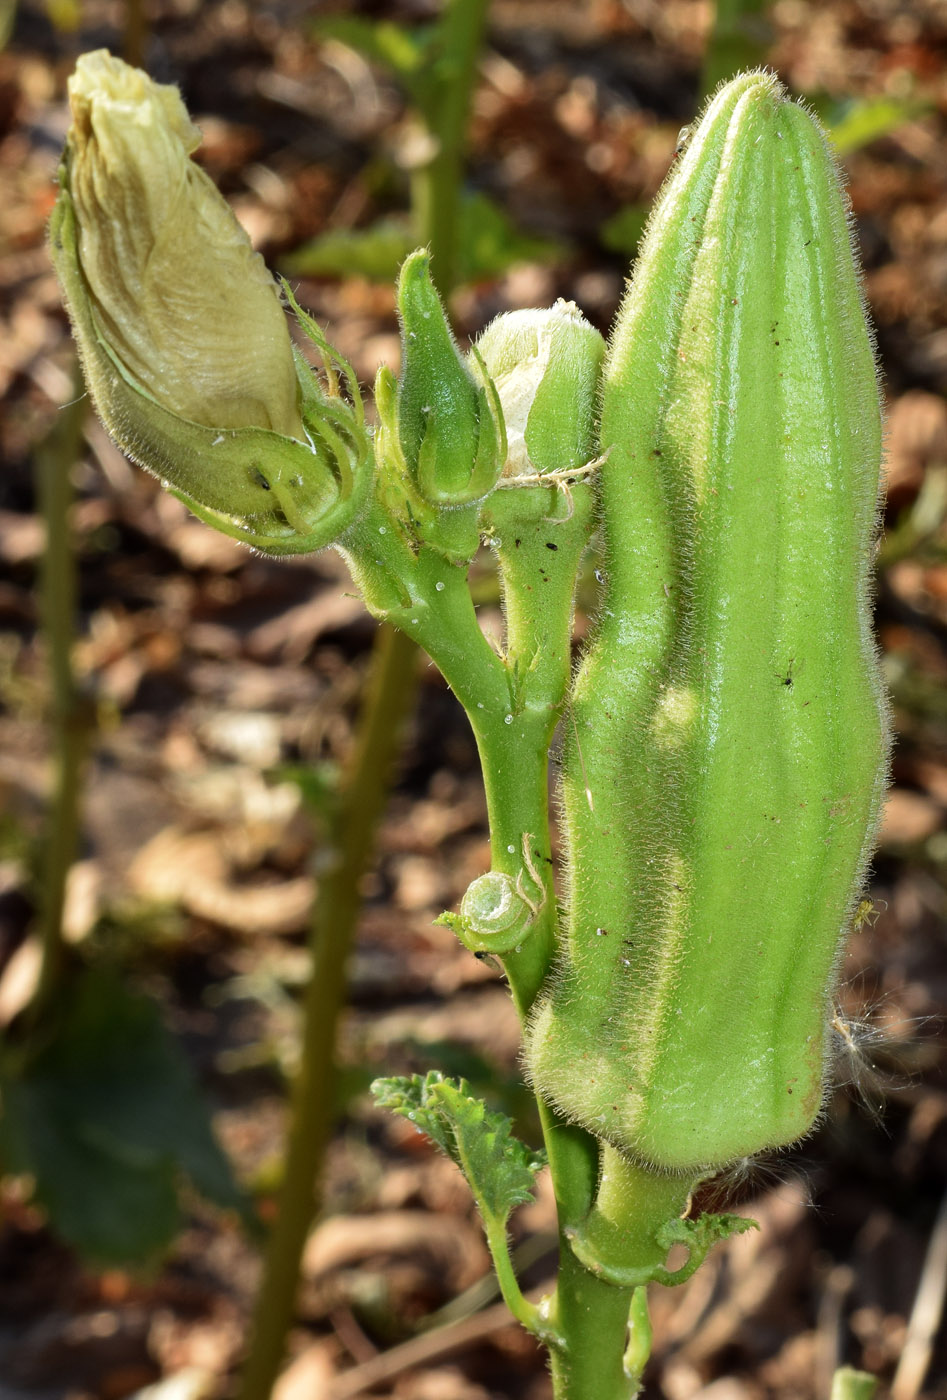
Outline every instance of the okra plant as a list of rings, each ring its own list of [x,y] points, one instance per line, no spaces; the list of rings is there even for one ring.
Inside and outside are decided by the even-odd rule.
[[[650,1341],[645,1287],[689,1278],[715,1241],[753,1224],[742,1217],[690,1213],[694,1188],[732,1162],[790,1144],[811,1131],[824,1103],[836,967],[862,897],[887,773],[888,725],[869,613],[882,447],[876,367],[840,177],[820,125],[765,71],[739,75],[711,99],[659,196],[608,344],[571,303],[501,315],[466,353],[456,344],[422,248],[404,262],[396,289],[403,350],[399,375],[379,370],[371,426],[355,376],[291,293],[272,280],[215,189],[189,158],[199,139],[177,93],[100,51],[79,60],[51,242],[91,393],[114,440],[210,524],[270,555],[334,546],[344,555],[372,613],[397,625],[429,652],[468,714],[482,761],[491,832],[492,863],[444,920],[471,951],[500,957],[524,1030],[524,1061],[546,1136],[541,1154],[515,1139],[509,1122],[439,1073],[377,1082],[378,1101],[410,1119],[462,1167],[482,1214],[501,1289],[513,1313],[547,1346],[557,1400],[626,1400],[637,1392]],[[538,1303],[523,1297],[508,1254],[507,1222],[548,1162],[562,1231],[557,1286]],[[481,632],[466,578],[482,543],[493,549],[502,587],[506,635],[499,649]],[[571,647],[577,571],[594,534],[601,555],[599,612],[576,670]],[[562,727],[558,812],[565,862],[558,882],[550,855],[549,750]],[[291,345],[284,302],[322,359],[318,375]],[[672,1245],[686,1245],[685,1262],[669,1267]]]

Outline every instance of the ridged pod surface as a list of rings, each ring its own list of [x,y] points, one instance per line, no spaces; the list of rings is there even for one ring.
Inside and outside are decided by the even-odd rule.
[[[647,1163],[677,1171],[702,1169],[798,1139],[810,1128],[822,1104],[827,1014],[837,962],[873,849],[886,773],[886,712],[870,624],[870,582],[878,508],[881,432],[876,371],[838,173],[820,127],[767,73],[736,78],[713,98],[656,206],[611,342],[603,390],[601,505],[608,574],[601,615],[576,683],[561,784],[569,860],[569,918],[564,955],[528,1030],[527,1061],[534,1086],[570,1118]]]

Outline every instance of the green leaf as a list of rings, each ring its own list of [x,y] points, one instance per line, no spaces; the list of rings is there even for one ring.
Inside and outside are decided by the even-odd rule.
[[[502,208],[485,194],[477,192],[465,195],[461,215],[460,280],[466,282],[499,276],[515,263],[528,262],[551,263],[565,256],[566,248],[562,242],[526,233],[516,225]]]
[[[71,1001],[44,1047],[20,1065],[10,1052],[0,1066],[4,1118],[0,1124],[0,1158],[8,1170],[32,1174],[37,1200],[48,1210],[52,1227],[86,1257],[100,1264],[125,1265],[146,1262],[169,1244],[179,1224],[178,1187],[185,1178],[208,1199],[225,1208],[246,1212],[246,1203],[235,1184],[227,1160],[212,1133],[207,1109],[180,1048],[165,1030],[156,1003],[125,990],[114,974],[92,969],[78,974]]]
[[[174,1167],[170,1157],[136,1161],[130,1152],[122,1159],[110,1147],[98,1144],[86,1124],[78,1123],[49,1087],[0,1076],[5,1116],[0,1124],[0,1158],[8,1171],[29,1174],[34,1178],[36,1200],[44,1207],[57,1234],[73,1246],[90,1262],[103,1266],[120,1266],[144,1262],[161,1253],[180,1225]]]
[[[830,124],[830,134],[837,154],[843,156],[895,131],[904,125],[933,111],[935,106],[930,100],[916,97],[904,98],[879,97],[852,104]]]
[[[647,221],[648,212],[646,205],[630,204],[623,207],[601,224],[599,230],[599,240],[604,247],[612,251],[630,256],[635,253]]]
[[[512,1121],[502,1114],[491,1112],[483,1101],[473,1097],[465,1080],[449,1080],[435,1070],[423,1075],[377,1079],[371,1088],[379,1105],[408,1119],[427,1136],[463,1171],[487,1226],[502,1226],[514,1208],[532,1199],[536,1175],[545,1164],[545,1154],[533,1150],[512,1134]]]
[[[304,243],[281,261],[282,271],[292,276],[337,277],[361,276],[375,283],[389,283],[396,277],[399,267],[417,244],[407,217],[389,216],[361,230],[332,230]],[[467,282],[498,277],[516,262],[552,262],[565,255],[564,244],[523,232],[491,198],[478,192],[464,196],[461,220],[461,244],[459,252],[460,281]]]
[[[432,42],[437,38],[437,27],[428,25],[410,29],[390,21],[375,21],[353,16],[334,16],[316,20],[313,28],[318,37],[335,39],[358,52],[371,61],[388,68],[397,79],[422,113],[427,113],[436,96],[437,81],[432,72]]]
[[[414,248],[415,242],[406,218],[383,218],[361,230],[332,230],[307,241],[282,260],[281,267],[288,275],[323,277],[362,277],[372,282],[384,283],[393,281],[401,263]]]

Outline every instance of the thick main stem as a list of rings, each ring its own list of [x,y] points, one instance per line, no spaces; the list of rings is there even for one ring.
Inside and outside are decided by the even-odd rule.
[[[554,1304],[549,1322],[564,1344],[550,1349],[550,1363],[556,1400],[630,1400],[637,1388],[623,1370],[628,1318],[633,1290],[614,1287],[593,1275],[574,1257],[565,1228],[581,1221],[591,1207],[598,1174],[598,1144],[588,1133],[564,1123],[548,1105],[538,1102],[560,1222],[560,1256]],[[542,847],[547,897],[534,928],[522,949],[504,959],[511,990],[521,1018],[525,1020],[550,968],[555,950],[556,902],[548,857],[548,748],[556,718],[547,716],[542,723],[528,713],[503,730],[487,720],[472,718],[483,761],[495,869],[514,860],[520,832],[530,831]]]
[[[375,831],[387,798],[389,776],[398,748],[401,726],[412,696],[416,650],[411,640],[387,625],[379,630],[370,681],[334,836],[335,844],[320,882],[313,923],[313,966],[304,997],[301,1061],[292,1097],[290,1134],[278,1213],[265,1252],[264,1273],[253,1322],[252,1344],[241,1382],[240,1400],[267,1400],[281,1365],[286,1335],[292,1320],[300,1266],[306,1237],[317,1207],[322,1163],[332,1124],[334,1105],[334,1047],[340,1011],[345,1001],[346,967],[359,907],[358,882],[371,853]]]
[[[628,1320],[634,1290],[616,1287],[596,1277],[582,1266],[572,1253],[567,1241],[562,1239],[554,1309],[551,1320],[563,1339],[564,1345],[550,1350],[550,1366],[555,1400],[633,1400],[638,1388],[638,1379],[627,1375],[624,1364]]]

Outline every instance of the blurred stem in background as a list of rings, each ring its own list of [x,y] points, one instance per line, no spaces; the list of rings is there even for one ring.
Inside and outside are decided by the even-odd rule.
[[[369,686],[363,704],[350,766],[342,782],[334,830],[330,837],[330,862],[320,881],[311,934],[313,967],[304,998],[301,1063],[293,1089],[286,1161],[276,1216],[266,1247],[263,1276],[255,1306],[249,1351],[241,1381],[239,1400],[268,1400],[281,1366],[294,1313],[301,1261],[307,1233],[320,1205],[322,1168],[335,1108],[336,1069],[334,1059],[337,1024],[346,999],[346,966],[361,905],[357,886],[372,854],[376,828],[385,808],[402,727],[416,690],[416,645],[401,632],[382,625],[376,635]],[[442,296],[448,296],[457,278],[460,197],[469,111],[485,29],[489,0],[447,0],[438,25],[439,73],[429,101],[419,113],[426,126],[432,154],[429,161],[415,172],[412,183],[412,210],[417,241],[432,248],[432,269]]]
[[[35,450],[35,466],[38,503],[47,534],[40,579],[40,608],[52,691],[51,728],[55,775],[41,867],[40,920],[42,955],[40,974],[30,1011],[30,1020],[37,1022],[50,1005],[60,985],[64,968],[63,916],[67,878],[78,847],[81,770],[95,718],[76,681],[72,661],[76,614],[77,569],[70,531],[70,513],[73,500],[72,469],[79,453],[88,401],[76,363],[73,399],[61,408],[47,437]]]
[[[422,113],[434,151],[430,160],[415,171],[412,183],[412,211],[418,243],[431,248],[433,277],[444,297],[448,297],[457,282],[460,235],[460,213],[466,138],[472,94],[475,85],[489,0],[448,0],[439,24],[440,72],[428,112]]]
[[[145,0],[125,0],[125,21],[123,43],[123,56],[126,62],[136,67],[145,67],[145,51],[149,30],[148,18],[145,12]]]
[[[72,662],[76,620],[77,566],[70,528],[70,514],[74,496],[71,473],[80,453],[84,419],[90,405],[78,361],[73,368],[73,395],[59,410],[49,433],[36,449],[34,462],[38,505],[45,527],[46,541],[40,576],[40,607],[52,692],[51,734],[55,773],[41,865],[40,928],[42,955],[38,982],[28,1013],[29,1024],[36,1025],[53,1002],[65,970],[63,920],[68,874],[78,852],[82,769],[95,721],[94,706],[77,683]],[[140,63],[147,30],[143,0],[126,0],[124,46],[129,62]],[[66,32],[77,29],[81,14],[73,0],[61,0],[48,6],[52,23]],[[15,15],[15,3],[0,4],[0,48],[6,43]]]
[[[322,1168],[336,1107],[334,1050],[339,1016],[346,999],[346,965],[360,909],[358,883],[372,853],[376,829],[384,811],[401,732],[415,690],[416,648],[405,636],[387,625],[378,629],[351,762],[343,780],[338,811],[329,840],[328,860],[321,876],[312,926],[312,969],[304,994],[300,1065],[294,1085],[284,1174],[275,1220],[267,1242],[263,1277],[256,1303],[250,1349],[241,1382],[240,1400],[266,1400],[279,1372],[294,1311],[301,1260],[307,1234],[320,1202]]]
[[[708,97],[723,82],[742,70],[755,68],[765,63],[772,40],[772,31],[767,15],[770,0],[717,0],[714,19],[705,54],[701,77],[701,96]]]

